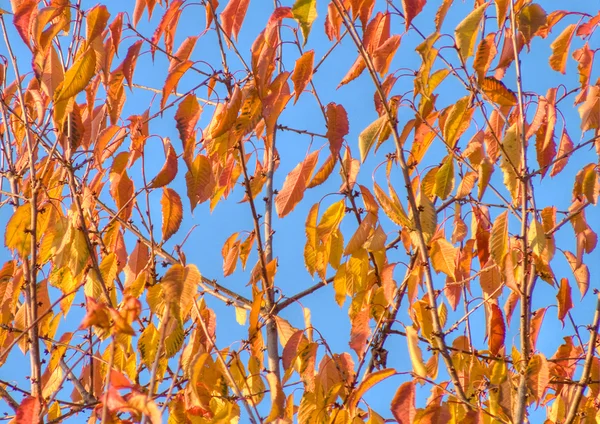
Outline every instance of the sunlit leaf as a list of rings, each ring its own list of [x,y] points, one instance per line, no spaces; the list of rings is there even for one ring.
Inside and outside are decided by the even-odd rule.
[[[227,36],[236,40],[247,12],[248,7],[250,0],[230,0],[220,15],[221,16],[222,26],[223,30]]]
[[[308,39],[309,34],[313,23],[317,17],[317,13],[316,0],[296,0],[292,8],[292,12],[295,19],[299,22],[304,40],[304,46]]]
[[[454,188],[455,181],[454,168],[454,159],[451,155],[447,156],[442,165],[438,170],[435,176],[435,185],[434,192],[440,199],[445,200],[451,193]]]
[[[309,50],[302,55],[296,62],[293,74],[292,74],[291,78],[294,85],[295,98],[294,103],[295,104],[306,87],[312,78],[314,61],[314,50]]]
[[[176,65],[168,76],[163,86],[161,102],[160,105],[161,109],[165,107],[169,96],[176,88],[180,80],[187,70],[193,65],[192,61],[188,60],[188,61],[181,62],[177,65]]]
[[[416,414],[415,401],[416,396],[415,391],[415,381],[409,381],[402,384],[398,389],[391,403],[391,411],[395,419],[401,424],[409,424],[413,423]]]
[[[549,60],[550,66],[553,70],[566,74],[566,65],[569,54],[569,49],[574,32],[576,28],[576,24],[571,24],[565,28],[561,34],[557,37],[551,45],[552,53]]]
[[[78,94],[85,89],[95,72],[96,55],[93,49],[89,48],[84,53],[80,54],[77,60],[73,64],[65,73],[63,82],[58,86],[54,94],[54,102],[56,103],[70,99]]]
[[[166,187],[163,191],[163,195],[161,199],[162,213],[162,235],[163,241],[168,240],[171,236],[177,232],[181,224],[183,217],[183,211],[181,199],[178,193],[174,190]]]
[[[477,32],[484,12],[488,5],[488,3],[483,3],[469,14],[466,18],[461,21],[456,28],[455,33],[456,44],[463,61],[470,57],[473,53],[475,43],[477,36]]]
[[[413,368],[415,374],[420,377],[427,377],[427,370],[423,361],[421,349],[418,345],[419,341],[417,331],[411,325],[406,328],[406,335],[409,352],[409,354]]]
[[[571,288],[569,282],[567,278],[561,278],[559,286],[559,290],[556,296],[557,297],[558,311],[558,319],[562,322],[564,327],[564,320],[567,314],[574,305],[573,304],[571,294]]]
[[[384,115],[379,118],[372,123],[364,130],[360,133],[359,138],[359,149],[361,160],[363,164],[366,159],[368,153],[384,126],[387,122],[387,117]]]
[[[152,188],[157,188],[162,187],[170,183],[175,177],[177,173],[178,166],[177,165],[177,156],[175,151],[173,147],[167,138],[165,141],[166,159],[164,164],[162,168],[153,180],[151,181],[150,186]]]
[[[404,10],[405,18],[406,30],[408,30],[411,24],[413,19],[421,12],[426,3],[426,0],[402,0],[402,5]]]
[[[482,89],[484,93],[488,96],[490,100],[502,106],[513,106],[517,104],[517,99],[516,95],[501,82],[493,77],[485,77],[480,83]]]
[[[517,25],[519,30],[523,35],[526,44],[530,44],[531,40],[538,29],[545,25],[547,16],[545,11],[538,3],[532,3],[524,6],[519,12],[517,18]]]
[[[284,217],[293,210],[298,203],[302,200],[308,181],[312,174],[317,163],[319,150],[311,153],[289,173],[285,180],[282,188],[275,198],[275,204],[277,213],[280,218]]]
[[[503,315],[501,309],[495,304],[490,304],[490,309],[488,321],[488,343],[489,349],[492,355],[497,355],[502,347],[504,346],[505,336],[505,327]]]

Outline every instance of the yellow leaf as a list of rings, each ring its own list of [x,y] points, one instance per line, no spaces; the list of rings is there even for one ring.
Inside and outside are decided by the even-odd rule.
[[[480,81],[480,85],[482,90],[490,100],[496,103],[501,106],[513,106],[517,104],[517,98],[515,94],[509,89],[500,81],[493,77],[487,77]]]
[[[340,200],[329,207],[325,212],[321,218],[316,230],[317,232],[318,239],[324,242],[328,239],[331,234],[337,229],[344,216],[345,210],[346,209],[344,200]]]
[[[495,220],[492,227],[490,242],[490,253],[496,264],[502,269],[504,269],[504,259],[508,251],[508,211],[503,211]]]
[[[162,235],[163,241],[168,240],[171,236],[177,232],[181,224],[183,216],[182,213],[182,202],[180,197],[176,191],[166,187],[163,191],[163,195],[161,199],[162,213]]]
[[[454,160],[452,155],[448,155],[444,161],[444,162],[435,175],[435,185],[434,192],[440,199],[445,200],[449,196],[452,191],[454,187],[455,182],[454,169]]]
[[[503,146],[503,153],[500,166],[504,174],[504,183],[514,200],[518,197],[519,187],[519,183],[518,176],[515,170],[519,171],[521,167],[521,153],[522,149],[520,137],[519,137],[517,124],[515,123],[507,130],[502,144]]]
[[[406,327],[407,341],[409,351],[409,355],[412,363],[413,369],[416,375],[423,378],[427,376],[427,370],[425,365],[423,361],[421,349],[419,348],[418,343],[419,341],[417,331],[411,326]]]
[[[485,158],[481,163],[478,172],[479,176],[478,187],[478,200],[481,200],[489,183],[492,174],[494,170],[494,166],[488,158]]]
[[[150,322],[139,337],[137,346],[142,361],[150,370],[154,362],[156,353],[158,348],[160,339],[160,335],[156,328],[152,322]]]
[[[377,183],[374,183],[374,190],[375,196],[388,218],[398,225],[400,225],[406,228],[411,228],[412,224],[400,202],[396,202],[389,198]]]
[[[312,24],[317,17],[317,13],[316,0],[296,0],[292,8],[292,12],[294,17],[299,23],[301,27],[302,33],[304,40],[304,45],[306,44],[311,28]]]
[[[68,100],[83,91],[95,73],[96,57],[94,50],[92,48],[88,48],[65,73],[63,81],[57,88],[54,94],[54,103],[58,103],[62,101]]]
[[[449,242],[443,238],[438,238],[432,244],[432,248],[430,254],[432,265],[434,269],[437,273],[442,272],[455,281],[455,274],[457,253],[457,249]]]
[[[474,47],[477,36],[477,32],[484,12],[488,5],[488,3],[486,2],[474,10],[461,22],[457,25],[455,32],[455,36],[457,47],[464,62],[473,54]]]
[[[385,115],[380,117],[372,123],[364,130],[360,133],[359,138],[359,149],[361,160],[363,164],[366,159],[368,153],[384,126],[387,121],[387,117]]]
[[[318,209],[319,203],[313,205],[306,219],[305,230],[307,240],[304,249],[304,260],[306,268],[311,275],[315,274],[317,262],[317,249],[318,245],[317,232],[317,225]]]
[[[418,209],[418,215],[425,242],[428,243],[432,237],[436,230],[437,226],[437,216],[434,205],[429,198],[420,191],[418,195],[416,201]]]
[[[285,411],[285,401],[286,397],[282,389],[280,380],[276,377],[274,373],[270,372],[266,375],[269,386],[271,395],[271,410],[268,417],[267,416],[266,422],[271,422],[276,420],[277,418],[282,417]]]
[[[546,246],[546,239],[545,232],[541,223],[535,218],[529,225],[528,234],[528,241],[533,253],[539,256],[541,255]]]
[[[470,125],[470,119],[474,109],[470,107],[470,96],[465,96],[457,101],[452,107],[444,124],[443,133],[445,143],[452,149],[454,148],[458,139]]]
[[[569,49],[574,32],[577,26],[576,24],[571,24],[565,28],[561,34],[557,37],[551,45],[552,50],[552,54],[550,57],[549,62],[552,69],[561,73],[566,74],[566,65],[568,57]]]
[[[7,248],[16,250],[22,258],[26,257],[30,252],[31,240],[29,229],[31,224],[31,204],[25,203],[17,208],[7,225],[5,233],[5,244]]]
[[[236,322],[240,325],[244,326],[246,322],[247,318],[247,310],[236,306],[235,308]]]

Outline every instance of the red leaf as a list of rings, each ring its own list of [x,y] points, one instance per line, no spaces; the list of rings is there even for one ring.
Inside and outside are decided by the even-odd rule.
[[[317,162],[319,151],[316,151],[309,154],[304,161],[299,164],[289,173],[284,182],[283,187],[279,192],[275,199],[276,210],[280,218],[285,216],[294,209],[297,204],[302,200],[309,179],[313,172]]]
[[[157,188],[162,187],[170,183],[175,177],[177,173],[178,168],[177,163],[177,155],[175,151],[167,137],[165,140],[166,159],[162,168],[150,184],[150,188]]]
[[[489,349],[492,355],[496,356],[504,345],[505,337],[505,325],[503,315],[501,309],[495,304],[490,304],[490,309],[488,327],[488,341]]]
[[[162,211],[162,231],[163,241],[168,240],[171,236],[177,232],[181,224],[183,216],[182,213],[182,202],[180,197],[176,191],[165,187],[161,201]]]
[[[599,25],[600,23],[600,13],[597,14],[597,15],[591,18],[586,22],[582,24],[577,28],[576,35],[580,37],[585,37],[591,34],[595,27]]]
[[[349,126],[347,114],[343,106],[332,102],[327,105],[326,113],[327,115],[327,131],[326,135],[329,141],[332,157],[337,157],[342,145],[344,137],[349,133]]]
[[[309,82],[311,81],[313,73],[314,55],[314,50],[311,50],[304,53],[296,62],[293,74],[292,74],[291,78],[294,85],[295,98],[294,103],[295,104]]]
[[[406,28],[408,30],[412,21],[422,10],[426,3],[426,0],[402,0],[403,9],[405,10]]]
[[[39,417],[41,410],[41,406],[37,398],[31,397],[30,396],[23,399],[19,407],[16,412],[15,424],[38,424],[40,421]]]
[[[410,381],[402,384],[398,389],[391,403],[391,411],[394,417],[398,422],[400,424],[412,424],[416,415],[415,402],[415,381]]]
[[[221,18],[223,31],[227,34],[229,38],[233,37],[236,41],[248,8],[249,2],[251,0],[230,0],[229,2],[221,14]]]

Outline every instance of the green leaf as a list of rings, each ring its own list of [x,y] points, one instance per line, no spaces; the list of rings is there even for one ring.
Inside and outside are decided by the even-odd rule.
[[[455,34],[456,44],[461,56],[464,61],[472,55],[477,36],[477,32],[484,12],[488,5],[488,3],[484,3],[473,11],[456,27]]]
[[[384,115],[379,118],[368,126],[365,130],[363,130],[359,136],[359,149],[361,158],[361,162],[365,163],[364,162],[369,151],[383,128],[386,121],[386,116]]]
[[[292,12],[294,17],[300,24],[304,40],[304,45],[306,44],[311,28],[312,24],[317,17],[316,0],[296,0],[296,1],[292,8]]]

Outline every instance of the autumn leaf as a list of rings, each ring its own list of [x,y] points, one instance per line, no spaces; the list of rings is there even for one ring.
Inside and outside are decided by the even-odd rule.
[[[75,62],[65,73],[63,81],[56,89],[54,95],[54,102],[58,103],[72,98],[81,92],[88,84],[95,72],[96,55],[93,49],[89,48],[81,54]]]
[[[387,116],[384,115],[380,117],[372,123],[364,130],[360,133],[359,138],[359,149],[361,160],[363,164],[369,151],[387,122]]]
[[[532,3],[524,6],[519,12],[517,18],[517,25],[519,30],[523,35],[526,44],[529,45],[533,37],[538,30],[540,28],[546,24],[547,20],[547,16],[545,11],[538,3]]]
[[[367,308],[357,313],[352,319],[352,325],[349,345],[356,353],[360,360],[362,359],[365,353],[365,349],[367,344],[367,340],[371,333],[369,325],[370,318],[369,313],[369,309]]]
[[[513,106],[517,104],[517,98],[515,94],[510,90],[500,81],[493,77],[487,77],[480,81],[480,85],[482,90],[490,100],[496,103],[501,106]]]
[[[171,236],[177,232],[181,224],[183,217],[183,211],[181,199],[177,192],[174,190],[166,187],[163,191],[163,195],[161,200],[162,212],[162,237],[163,241],[168,240]]]
[[[490,247],[490,253],[495,263],[502,269],[504,269],[504,259],[508,252],[508,211],[503,211],[494,221],[491,232]]]
[[[368,391],[377,384],[386,379],[396,374],[395,369],[391,368],[388,368],[381,370],[368,374],[352,394],[348,402],[348,407],[353,416],[358,403],[364,395]]]
[[[435,183],[434,192],[440,199],[445,200],[451,193],[454,188],[455,181],[454,168],[454,160],[451,154],[445,158],[445,159],[441,167],[440,167],[435,175]]]
[[[316,0],[296,0],[292,8],[293,17],[299,22],[301,28],[304,41],[303,45],[306,45],[311,28],[313,23],[317,17]]]
[[[417,332],[411,325],[406,328],[406,335],[409,352],[410,357],[414,372],[417,376],[425,378],[427,375],[427,370],[423,361],[421,349],[418,345],[419,340]]]
[[[14,249],[24,258],[30,253],[31,243],[30,229],[31,223],[31,204],[25,203],[18,207],[8,222],[5,233],[5,246],[10,249]]]
[[[198,155],[194,160],[191,166],[185,176],[187,188],[187,194],[190,201],[190,205],[192,212],[193,212],[197,204],[201,203],[209,199],[215,183],[210,161],[203,155]]]
[[[282,188],[275,198],[275,206],[279,217],[282,218],[292,211],[298,203],[302,200],[308,181],[312,174],[317,163],[319,151],[316,151],[309,154],[304,161],[297,165],[288,175],[285,180]]]
[[[16,412],[15,423],[18,424],[35,424],[40,422],[39,416],[42,409],[38,398],[29,396],[26,396],[21,402]]]
[[[402,5],[404,10],[405,18],[405,25],[407,32],[413,19],[421,12],[426,3],[426,0],[402,0]]]
[[[224,9],[221,14],[222,27],[224,32],[229,38],[233,38],[237,41],[239,32],[240,30],[246,14],[250,0],[230,0]]]
[[[177,156],[175,151],[172,145],[168,139],[165,139],[165,143],[166,157],[165,163],[162,168],[153,180],[151,181],[150,186],[152,188],[159,188],[164,186],[170,183],[175,177],[177,173],[178,166],[177,165]]]
[[[558,311],[558,319],[562,322],[564,328],[564,320],[567,314],[574,305],[573,304],[571,294],[571,288],[569,282],[567,278],[561,278],[559,286],[559,290],[556,296],[557,297]]]
[[[487,1],[474,10],[462,21],[457,25],[455,32],[455,38],[457,47],[463,61],[466,61],[473,53],[475,43],[477,36],[477,32],[484,12],[488,5]]]
[[[176,88],[180,80],[185,73],[194,63],[188,59],[187,61],[181,62],[176,66],[173,69],[169,74],[164,84],[162,92],[162,96],[160,106],[162,110],[165,106],[169,96]]]
[[[294,104],[297,102],[300,96],[312,78],[314,61],[314,50],[309,50],[302,55],[296,62],[294,71],[291,77],[294,87],[295,97]]]
[[[488,321],[488,344],[491,354],[495,356],[499,353],[500,349],[504,346],[505,336],[505,325],[501,309],[495,304],[490,304],[490,309]]]
[[[398,389],[391,403],[391,407],[390,408],[394,417],[398,422],[400,424],[413,424],[416,413],[415,402],[416,395],[415,394],[415,381],[409,381],[402,384]]]
[[[333,160],[337,156],[341,149],[344,137],[349,133],[349,125],[346,111],[342,105],[333,103],[329,103],[326,110],[327,120],[327,131],[326,135],[329,141]]]
[[[565,28],[561,34],[557,37],[551,45],[552,53],[549,60],[550,67],[554,70],[564,74],[566,73],[566,64],[568,57],[569,49],[573,35],[577,25],[575,24],[571,24]]]

